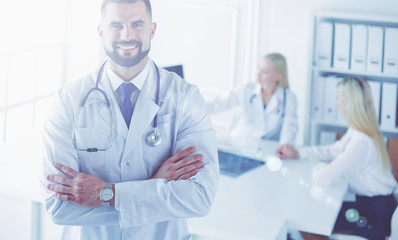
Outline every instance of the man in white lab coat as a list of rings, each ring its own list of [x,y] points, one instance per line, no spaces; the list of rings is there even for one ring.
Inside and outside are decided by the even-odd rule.
[[[156,29],[156,24],[152,22],[151,7],[148,0],[103,0],[100,25],[98,31],[103,41],[108,60],[104,66],[60,90],[55,100],[44,129],[44,173],[43,186],[46,208],[53,221],[58,224],[65,225],[62,239],[125,239],[166,240],[190,239],[185,218],[202,216],[207,214],[214,200],[218,181],[218,160],[215,136],[205,104],[197,88],[189,84],[175,74],[158,67],[149,58],[150,43]],[[151,145],[151,139],[146,138],[156,131],[161,134],[161,141]],[[132,83],[131,90],[127,95],[123,85]]]

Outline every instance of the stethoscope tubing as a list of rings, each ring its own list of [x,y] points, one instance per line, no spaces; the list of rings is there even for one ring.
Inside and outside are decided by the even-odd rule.
[[[283,98],[282,113],[281,117],[284,118],[285,114],[286,102],[286,88],[283,88]],[[249,99],[249,104],[252,105],[254,100],[257,96],[257,94],[253,94]]]
[[[104,67],[107,61],[105,61],[101,66],[99,71],[97,75],[96,83],[95,87],[91,89],[87,92],[85,96],[82,100],[80,106],[82,109],[84,106],[86,101],[91,93],[91,92],[96,91],[98,91],[102,93],[106,101],[107,105],[107,107],[110,107],[110,102],[105,92],[98,87],[99,83],[100,79],[101,80],[104,69]]]

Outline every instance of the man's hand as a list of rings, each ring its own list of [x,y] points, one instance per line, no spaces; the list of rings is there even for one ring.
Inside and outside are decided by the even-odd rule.
[[[196,147],[190,147],[180,151],[173,156],[167,159],[160,167],[157,171],[151,178],[152,179],[159,178],[163,178],[169,181],[176,180],[185,180],[197,174],[200,168],[204,166],[203,158],[203,154],[198,154],[187,157],[188,155],[193,153],[196,151]]]
[[[62,200],[71,202],[81,206],[93,208],[102,206],[102,205],[99,195],[100,192],[106,184],[106,182],[97,177],[78,172],[60,163],[53,164],[54,166],[65,174],[71,177],[71,178],[55,175],[48,175],[47,180],[61,185],[53,184],[48,184],[47,188],[50,190],[55,192],[55,197]],[[174,180],[185,180],[197,174],[200,168],[204,166],[203,157],[202,153],[186,157],[196,151],[196,147],[189,147],[189,148],[182,150],[166,160],[151,178],[152,179],[159,178],[163,178],[169,181]]]
[[[47,188],[50,190],[55,192],[55,197],[61,200],[68,201],[76,204],[81,206],[93,208],[100,207],[103,205],[100,199],[99,194],[102,189],[106,184],[106,182],[97,177],[82,173],[76,171],[64,165],[59,163],[55,163],[54,166],[61,171],[67,175],[71,177],[71,178],[61,176],[57,175],[48,175],[47,180],[62,185],[48,184]]]

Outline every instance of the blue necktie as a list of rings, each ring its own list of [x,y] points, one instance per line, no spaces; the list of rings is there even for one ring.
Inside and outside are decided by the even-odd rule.
[[[132,108],[130,99],[132,94],[136,88],[133,83],[124,83],[119,87],[121,94],[122,98],[121,111],[122,113],[128,128],[129,128],[130,123],[132,115]]]

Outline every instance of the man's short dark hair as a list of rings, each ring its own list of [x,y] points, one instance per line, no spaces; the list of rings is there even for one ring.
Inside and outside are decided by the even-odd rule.
[[[102,16],[105,12],[105,11],[107,4],[112,3],[117,3],[121,4],[126,3],[130,4],[131,3],[135,3],[140,1],[144,2],[144,3],[146,7],[149,18],[152,19],[152,11],[151,4],[149,0],[103,0],[102,3],[101,8],[101,12]]]

